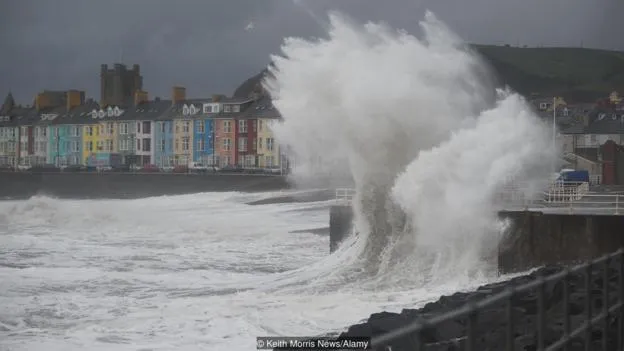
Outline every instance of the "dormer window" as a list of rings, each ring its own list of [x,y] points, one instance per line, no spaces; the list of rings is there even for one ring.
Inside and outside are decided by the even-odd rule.
[[[231,112],[231,106],[229,105],[224,105],[224,112]]]
[[[232,112],[235,112],[236,113],[240,112],[240,105],[233,105],[232,108]]]

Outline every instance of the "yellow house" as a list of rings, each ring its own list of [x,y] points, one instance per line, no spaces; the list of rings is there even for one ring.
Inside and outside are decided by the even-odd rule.
[[[262,168],[280,168],[280,153],[279,146],[276,142],[271,128],[274,123],[277,123],[278,119],[276,118],[258,118],[257,141],[258,166]]]
[[[116,133],[118,123],[110,121],[111,122],[101,122],[97,124],[98,131],[97,135],[96,144],[96,154],[108,154],[117,152],[117,137]]]
[[[174,163],[177,165],[187,165],[192,161],[193,149],[193,124],[191,118],[184,118],[182,119],[175,119],[173,129],[173,143]]]
[[[96,157],[96,151],[98,136],[98,124],[94,123],[92,124],[88,124],[83,126],[82,138],[83,142],[83,147],[82,160],[85,165],[94,166]]]

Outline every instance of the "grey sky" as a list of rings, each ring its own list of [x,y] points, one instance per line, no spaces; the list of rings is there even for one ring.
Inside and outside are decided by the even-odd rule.
[[[301,6],[289,0],[0,0],[0,97],[11,91],[19,103],[30,104],[37,92],[46,89],[84,89],[90,97],[99,98],[99,66],[103,63],[114,64],[122,55],[124,64],[140,63],[144,79],[144,87],[151,96],[169,98],[172,85],[186,85],[188,97],[203,97],[215,93],[231,94],[237,85],[263,68],[268,62],[270,53],[277,53],[284,36],[322,36],[322,30],[305,8],[324,19],[328,10],[339,10],[359,20],[382,21],[414,33],[425,10],[429,9],[467,41],[479,43],[541,46],[580,46],[624,50],[624,2],[618,0],[307,0]],[[251,20],[255,28],[249,32],[244,29]]]

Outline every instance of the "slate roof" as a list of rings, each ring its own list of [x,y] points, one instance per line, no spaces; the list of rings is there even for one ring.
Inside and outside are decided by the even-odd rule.
[[[24,107],[18,106],[13,108],[2,116],[4,117],[9,117],[8,121],[3,118],[0,122],[0,127],[14,127],[24,125],[30,125],[36,123],[38,116],[34,107]]]
[[[274,107],[270,98],[265,96],[251,104],[244,112],[243,118],[258,119],[277,119],[282,117],[278,110]]]
[[[602,111],[598,110],[591,116],[590,123],[584,131],[585,134],[624,134],[624,112],[614,111]]]
[[[90,124],[94,123],[94,119],[93,119],[91,114],[93,110],[99,110],[99,104],[96,102],[91,100],[84,103],[83,105],[77,106],[68,111],[63,107],[58,111],[63,111],[61,115],[57,118],[53,120],[51,124],[53,125],[76,124],[80,125],[85,124]]]
[[[166,113],[171,109],[172,105],[172,100],[151,100],[129,108],[124,111],[124,114],[117,118],[117,120],[125,121],[138,120],[155,120],[159,119],[162,115]]]

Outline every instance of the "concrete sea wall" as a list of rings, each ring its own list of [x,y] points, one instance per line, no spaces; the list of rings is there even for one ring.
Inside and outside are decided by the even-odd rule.
[[[335,205],[330,208],[330,253],[334,252],[339,246],[342,241],[351,233],[353,226],[353,210],[351,206],[339,205]]]
[[[498,264],[500,273],[517,272],[548,264],[566,264],[589,260],[616,250],[624,245],[624,216],[608,215],[590,215],[546,214],[534,211],[503,211],[500,216],[511,220],[511,225],[499,248]]]
[[[65,198],[137,198],[153,196],[185,194],[203,192],[237,191],[246,192],[275,191],[291,188],[287,178],[283,176],[264,175],[228,174],[173,174],[159,173],[147,174],[125,173],[32,173],[8,172],[0,174],[0,199],[22,199],[37,195],[42,195]]]

